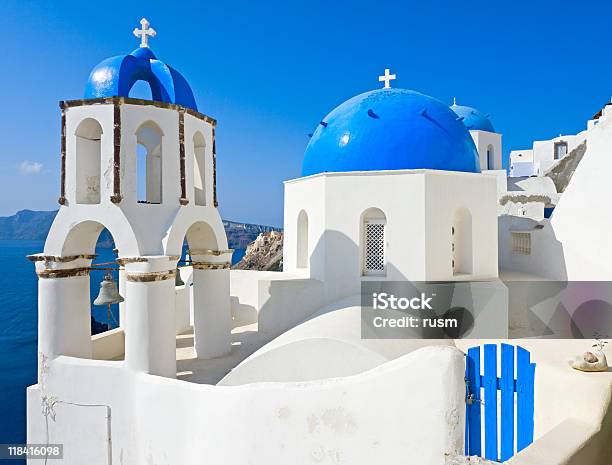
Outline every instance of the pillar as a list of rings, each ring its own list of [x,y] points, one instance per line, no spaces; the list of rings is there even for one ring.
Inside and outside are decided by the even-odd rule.
[[[218,252],[210,250],[208,254],[192,255],[193,263],[193,319],[196,356],[201,359],[215,358],[228,354],[231,350],[231,312],[230,289],[230,277],[231,251]]]
[[[35,262],[38,278],[38,345],[39,363],[43,354],[49,361],[61,355],[85,358],[91,358],[91,320],[89,267],[91,259],[80,257],[52,257],[39,254],[27,257]]]
[[[190,329],[191,324],[190,321],[190,305],[189,298],[190,286],[185,284],[180,286],[175,286],[175,310],[176,312],[175,317],[176,335],[180,334],[185,331]],[[176,273],[180,273],[179,269]]]
[[[121,296],[126,296],[126,272],[124,267],[120,267],[118,274],[118,289]],[[119,303],[119,324],[122,329],[126,332],[126,304],[125,300]]]
[[[119,270],[119,294],[125,297],[125,289],[126,277],[125,270],[122,266]],[[125,331],[125,300],[119,303],[119,327]]]
[[[131,258],[122,260],[126,269],[125,296],[126,303],[125,314],[126,322],[125,357],[126,365],[133,370],[172,378],[176,376],[175,300],[175,263],[165,256]]]

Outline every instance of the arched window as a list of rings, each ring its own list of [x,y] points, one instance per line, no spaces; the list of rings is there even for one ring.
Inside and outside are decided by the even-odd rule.
[[[101,143],[102,127],[95,119],[87,118],[80,123],[75,132],[76,140],[76,202],[80,204],[96,204],[100,203],[101,196],[100,192],[101,162]]]
[[[362,263],[362,271],[363,275],[386,275],[386,217],[382,210],[375,208],[370,208],[363,213],[361,221]]]
[[[203,206],[206,205],[205,176],[205,150],[206,146],[204,137],[200,132],[196,132],[193,138],[194,150],[194,191],[195,204]]]
[[[472,274],[473,270],[472,239],[472,219],[470,211],[465,208],[460,208],[455,214],[451,231],[452,235],[452,263],[453,275],[466,274]]]
[[[138,146],[137,151],[137,194],[138,202],[157,204],[162,202],[162,138],[163,134],[160,128],[151,120],[141,125],[136,134],[137,142]]]
[[[296,264],[297,268],[308,268],[309,255],[308,236],[309,232],[308,215],[303,209],[298,215],[297,226],[297,255]]]
[[[487,169],[491,170],[495,169],[495,156],[494,147],[490,144],[487,148]]]

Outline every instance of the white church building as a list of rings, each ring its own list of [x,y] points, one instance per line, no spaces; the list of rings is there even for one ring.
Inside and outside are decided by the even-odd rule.
[[[445,104],[420,92],[390,87],[395,76],[385,72],[382,88],[362,93],[340,104],[318,123],[304,154],[301,176],[285,181],[283,272],[230,270],[232,256],[217,207],[215,121],[199,109],[186,78],[154,55],[147,40],[156,34],[145,19],[134,33],[142,39],[140,47],[129,54],[107,58],[92,69],[83,100],[61,101],[61,206],[41,253],[31,256],[38,276],[38,383],[28,388],[28,443],[62,443],[65,464],[368,464],[372,463],[442,465],[465,450],[465,351],[488,337],[476,325],[466,340],[365,339],[361,335],[360,296],[362,283],[370,281],[417,281],[483,283],[503,288],[507,280],[576,279],[605,280],[612,275],[612,241],[607,239],[609,219],[603,214],[611,189],[602,168],[611,164],[612,131],[606,111],[585,134],[588,149],[550,220],[499,214],[502,141],[487,117],[474,108]],[[605,465],[603,457],[612,457],[612,373],[583,373],[569,370],[565,359],[580,352],[585,340],[521,340],[537,363],[534,442],[508,462],[517,465]],[[90,326],[90,271],[96,268],[96,241],[105,227],[115,240],[121,297],[119,327],[92,337]],[[507,304],[486,307],[481,320],[506,321],[513,308]],[[152,100],[130,98],[130,90],[138,80],[150,84]],[[525,319],[510,315],[519,327]]]

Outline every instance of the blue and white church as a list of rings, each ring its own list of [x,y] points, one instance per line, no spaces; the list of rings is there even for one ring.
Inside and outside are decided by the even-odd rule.
[[[390,86],[396,76],[386,70],[379,87],[346,100],[319,121],[304,152],[301,174],[285,182],[283,272],[230,269],[232,255],[219,213],[216,184],[217,158],[216,120],[202,112],[185,77],[155,55],[148,41],[157,34],[145,18],[134,32],[141,45],[131,53],[105,59],[92,69],[82,99],[61,101],[61,169],[60,208],[41,253],[30,256],[38,276],[38,382],[27,390],[29,444],[63,444],[63,464],[87,465],[220,464],[442,464],[464,452],[466,397],[464,351],[484,337],[508,337],[504,334],[482,334],[480,324],[506,322],[510,312],[504,285],[510,275],[530,280],[588,276],[589,263],[597,263],[597,271],[611,276],[612,249],[583,244],[578,254],[572,210],[590,193],[569,186],[551,221],[521,218],[500,221],[500,192],[505,192],[501,138],[486,115],[471,107],[446,104],[422,93]],[[568,373],[564,357],[576,353],[579,341],[524,341],[538,364],[534,442],[515,456],[517,465],[565,464],[600,465],[597,454],[612,452],[600,434],[612,425],[609,397],[612,373]],[[484,302],[477,323],[465,334],[473,340],[386,339],[362,337],[360,286],[371,281],[422,281],[494,286],[503,299]],[[91,336],[90,271],[110,267],[118,272],[118,289],[108,279],[104,284],[106,302],[119,302],[119,326]],[[117,257],[111,264],[96,262],[96,242],[104,227],[113,235]],[[602,145],[612,144],[605,111],[594,130],[592,158],[602,158]],[[150,101],[129,96],[138,81],[151,87]],[[584,184],[593,168],[588,151],[581,165],[591,169],[574,176]],[[581,221],[596,229],[605,221],[583,211]],[[515,326],[526,325],[524,315],[509,315]],[[559,385],[578,394],[567,409],[567,394]]]

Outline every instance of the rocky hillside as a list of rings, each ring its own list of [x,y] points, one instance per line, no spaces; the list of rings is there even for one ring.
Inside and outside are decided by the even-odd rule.
[[[585,141],[575,148],[566,156],[554,163],[548,171],[544,175],[552,179],[556,187],[558,193],[562,193],[569,183],[578,165],[586,152],[587,142]]]
[[[245,255],[241,261],[236,264],[233,268],[238,269],[242,269],[266,271],[282,271],[283,243],[283,233],[278,231],[271,231],[261,233],[254,242],[247,247]]]
[[[37,240],[44,240],[57,212],[58,211],[40,211],[22,210],[11,216],[7,217],[0,217],[0,239]]]
[[[7,217],[0,217],[0,239],[9,240],[44,240],[46,237],[57,211],[40,211],[22,210],[14,215]],[[235,222],[224,220],[223,224],[225,228],[230,248],[237,249],[241,249],[245,248],[257,238],[262,232],[279,231],[279,229],[268,226]],[[113,247],[113,241],[109,232],[105,229],[101,234],[99,240],[99,246],[109,248]]]
[[[256,240],[261,233],[276,231],[282,231],[278,228],[253,224],[241,223],[224,220],[223,223],[228,239],[229,247],[233,249],[243,249],[248,247],[252,242]]]

